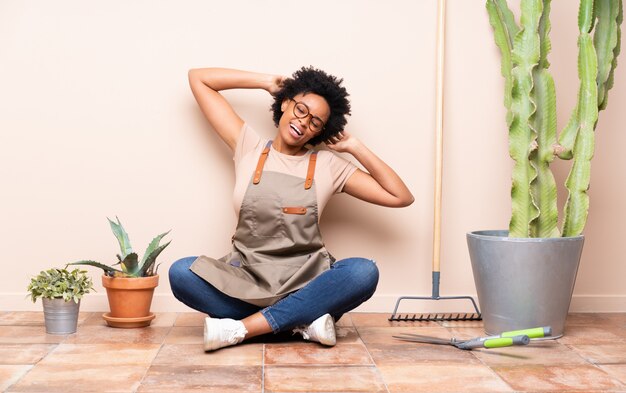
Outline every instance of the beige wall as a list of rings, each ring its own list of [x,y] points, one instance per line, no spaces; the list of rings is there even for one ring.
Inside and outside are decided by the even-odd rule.
[[[0,1],[0,108],[1,252],[4,271],[0,278],[0,310],[40,309],[24,297],[28,278],[42,269],[85,258],[111,263],[117,250],[105,217],[120,216],[135,246],[141,253],[153,236],[170,228],[172,244],[161,256],[161,274],[179,257],[201,254],[219,256],[225,253],[236,221],[231,207],[232,165],[226,148],[212,133],[197,108],[187,86],[186,72],[190,67],[219,66],[286,74],[309,63],[341,76],[352,95],[353,115],[347,126],[401,174],[417,198],[410,208],[395,210],[371,206],[341,194],[330,203],[321,226],[328,246],[337,257],[364,256],[377,259],[382,276],[376,295],[361,310],[390,311],[399,295],[430,295],[430,265],[432,244],[435,42],[436,1],[322,0],[305,9],[290,1],[33,1]],[[469,230],[504,228],[508,222],[509,167],[499,62],[482,0],[448,0],[445,105],[445,151],[442,259],[442,295],[476,295],[464,235]],[[626,162],[619,149],[626,143],[626,134],[619,129],[624,120],[626,78],[619,67],[615,87],[598,126],[587,239],[572,306],[574,310],[626,311],[625,267],[620,222],[626,221],[626,186],[622,175]],[[571,2],[554,2],[552,69],[557,83],[560,126],[565,123],[576,96],[576,6]],[[230,91],[225,94],[244,118],[269,137],[272,133],[268,93],[257,91]],[[154,310],[186,310],[172,296],[164,273],[154,301]],[[406,304],[411,311],[449,311],[467,308],[467,304],[416,302]],[[105,294],[98,282],[99,292],[84,299],[84,310],[106,310]],[[558,175],[562,181],[566,172],[559,164]],[[97,282],[100,271],[90,269]]]

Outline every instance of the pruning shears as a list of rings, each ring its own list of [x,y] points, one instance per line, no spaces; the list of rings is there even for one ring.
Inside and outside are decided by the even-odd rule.
[[[498,348],[516,345],[525,345],[529,344],[531,338],[541,338],[551,336],[551,327],[547,326],[528,329],[504,332],[499,335],[480,337],[465,340],[461,340],[454,338],[448,340],[439,338],[408,333],[397,335],[393,337],[401,340],[442,345],[451,345],[460,349],[469,350],[477,348]]]

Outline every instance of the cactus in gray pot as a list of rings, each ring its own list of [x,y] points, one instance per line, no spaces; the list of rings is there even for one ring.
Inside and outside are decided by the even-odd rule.
[[[509,130],[509,152],[515,163],[512,178],[512,213],[509,229],[509,237],[567,237],[580,235],[585,225],[589,207],[588,191],[590,176],[590,165],[594,148],[594,134],[600,110],[606,108],[608,92],[613,85],[614,74],[620,49],[621,25],[623,19],[622,0],[580,0],[578,18],[578,67],[579,86],[577,103],[565,128],[557,135],[555,85],[549,70],[548,54],[551,48],[550,37],[550,0],[522,0],[519,25],[505,0],[487,0],[486,5],[495,40],[501,54],[501,72],[505,79],[504,103],[507,110],[507,123]],[[563,227],[559,231],[556,182],[549,166],[555,157],[573,161],[566,183],[568,197],[563,210]]]

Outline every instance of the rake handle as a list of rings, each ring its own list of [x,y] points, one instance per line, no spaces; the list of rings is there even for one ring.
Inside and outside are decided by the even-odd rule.
[[[438,10],[437,14],[438,18],[437,31],[437,54],[436,77],[436,151],[434,200],[433,259],[433,272],[440,272],[440,255],[441,233],[441,219],[442,185],[443,153],[443,98],[445,39],[445,10],[446,0],[438,0]]]

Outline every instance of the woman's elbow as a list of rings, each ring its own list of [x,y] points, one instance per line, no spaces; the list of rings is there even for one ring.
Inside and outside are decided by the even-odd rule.
[[[410,194],[405,197],[400,199],[397,207],[407,207],[411,205],[415,200],[414,196],[411,194]]]
[[[412,194],[409,194],[405,196],[396,197],[387,201],[386,203],[382,203],[383,206],[394,208],[401,208],[409,206],[413,203],[415,199]]]

